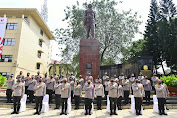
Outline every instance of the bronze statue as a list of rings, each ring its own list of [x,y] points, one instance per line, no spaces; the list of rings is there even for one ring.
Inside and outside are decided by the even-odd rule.
[[[84,25],[86,28],[86,37],[88,40],[90,31],[91,29],[91,34],[93,39],[95,39],[95,33],[96,19],[95,15],[96,15],[92,8],[92,5],[90,4],[89,3],[88,8],[89,9],[85,10],[84,19]]]

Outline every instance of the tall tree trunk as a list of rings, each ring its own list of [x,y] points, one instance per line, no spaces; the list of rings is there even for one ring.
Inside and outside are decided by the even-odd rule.
[[[157,65],[155,65],[155,72],[157,75]]]
[[[105,47],[101,55],[100,65],[101,63],[102,65],[103,59],[103,57],[105,52],[107,48],[108,47]]]

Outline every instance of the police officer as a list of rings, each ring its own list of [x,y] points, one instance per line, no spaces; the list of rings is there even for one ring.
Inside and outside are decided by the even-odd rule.
[[[169,94],[169,91],[167,86],[164,82],[164,80],[162,80],[162,85],[164,86],[165,90],[165,100],[166,110],[170,110],[167,108],[166,101],[166,100]]]
[[[34,88],[35,94],[36,110],[37,111],[33,114],[36,115],[36,114],[40,115],[42,107],[42,102],[43,98],[46,94],[46,86],[44,82],[43,84],[41,77],[38,81],[38,82],[35,86]]]
[[[75,110],[79,109],[80,98],[82,95],[82,86],[80,84],[79,80],[77,80],[75,86],[74,87],[74,91],[75,105]]]
[[[158,80],[158,84],[155,85],[156,94],[158,101],[158,102],[159,115],[167,115],[165,112],[164,103],[165,105],[165,98],[166,92],[165,94],[166,91],[164,85],[163,86],[161,80]]]
[[[142,82],[142,81],[144,78],[143,73],[142,75],[141,71],[138,77],[138,81],[139,79],[141,84]]]
[[[42,77],[42,82],[46,84],[46,83],[49,78],[48,77],[46,72],[43,78]]]
[[[58,77],[56,72],[54,72],[54,78],[56,82],[57,83],[59,79],[59,77]]]
[[[159,79],[154,72],[153,77],[151,77],[152,83],[152,88],[154,91],[156,95],[155,85],[157,84],[157,83]]]
[[[104,87],[104,91],[106,92],[105,87],[105,83],[107,80],[108,78],[109,80],[109,77],[106,71],[105,74],[102,78],[103,85]],[[106,95],[106,93],[104,94]]]
[[[117,101],[118,93],[118,87],[117,83],[115,83],[113,78],[111,78],[111,80],[108,86],[109,92],[110,106],[110,115],[113,115],[113,108],[114,110],[114,115],[117,115],[116,110]]]
[[[124,78],[124,74],[122,72],[119,77],[119,84],[122,85],[122,82]]]
[[[37,82],[40,81],[38,80],[42,78],[40,74],[40,71],[38,71],[36,76],[35,77],[35,78]]]
[[[13,96],[14,110],[11,114],[19,114],[20,106],[20,101],[23,96],[25,92],[25,87],[23,83],[21,82],[21,78],[18,78],[17,83],[15,83],[12,87],[13,92]]]
[[[122,82],[124,94],[125,105],[126,104],[130,103],[129,102],[129,94],[130,90],[129,81],[125,75],[124,78]]]
[[[23,83],[22,79],[23,80],[24,80],[24,76],[22,71],[21,70],[19,75],[17,75],[16,79],[19,80],[17,79],[21,79],[21,82]]]
[[[109,92],[108,86],[110,82],[109,80],[109,76],[105,82],[105,97],[107,101],[108,90]]]
[[[143,86],[140,82],[140,80],[136,79],[134,84],[132,86],[134,96],[135,100],[135,103],[136,115],[142,115],[141,112],[141,108],[142,102],[144,95],[144,90]]]
[[[95,86],[95,92],[97,97],[96,102],[97,100],[97,110],[102,110],[101,106],[103,105],[101,105],[102,99],[103,96],[104,98],[104,88],[102,84],[102,80],[98,80],[97,84]]]
[[[26,89],[28,89],[29,99],[29,103],[32,103],[34,98],[34,87],[36,86],[37,82],[34,78],[34,75],[32,75],[28,82],[29,84],[28,88]]]
[[[150,102],[150,92],[152,88],[151,86],[151,82],[149,81],[147,76],[145,76],[142,82],[144,88],[145,94],[146,104],[148,104],[149,106]]]
[[[98,74],[98,77],[95,81],[96,85],[98,82],[99,81],[101,81],[102,84],[102,80]]]
[[[71,89],[71,101],[73,101],[73,94],[75,82],[75,76],[73,76],[73,72],[71,72],[71,76],[69,76],[68,81],[69,85],[70,83]]]
[[[53,79],[53,74],[52,76],[51,74],[50,79],[48,79],[46,83],[47,85],[46,86],[47,90],[46,91],[48,95],[49,93],[49,104],[52,103],[52,96],[54,92],[54,87],[56,83],[54,77]]]
[[[85,92],[85,112],[86,110],[85,115],[89,115],[87,114],[91,115],[92,103],[93,98],[94,100],[95,94],[94,87],[92,83],[91,84],[91,80],[89,80],[85,83],[83,91],[84,89]]]
[[[56,107],[53,109],[59,109],[60,108],[61,98],[61,83],[59,79],[58,81],[55,85],[54,87],[55,91],[55,101]]]
[[[123,88],[122,85],[119,84],[119,82],[117,83],[118,85],[118,93],[117,104],[118,110],[122,110],[122,104],[121,106],[122,99],[124,96]]]
[[[83,90],[84,84],[84,78],[83,80],[82,75],[79,75],[79,82],[82,87]]]
[[[24,82],[25,82],[25,94],[28,94],[28,89],[30,76],[30,73],[28,71],[27,75],[28,76],[21,80]]]
[[[93,84],[93,78],[91,74],[92,73],[88,73],[88,76],[86,76],[85,81],[87,82],[89,79]]]
[[[12,103],[12,99],[11,101],[12,95],[12,86],[14,85],[15,81],[13,77],[13,74],[11,74],[9,79],[8,79],[6,83],[7,85],[6,95],[7,97],[7,102],[5,103]]]
[[[114,82],[119,83],[119,80],[115,74],[114,77]]]
[[[133,73],[129,79],[129,84],[131,91],[132,96],[133,94],[132,85],[135,81],[135,75]]]
[[[61,94],[62,108],[62,113],[61,111],[60,115],[64,114],[67,115],[67,101],[68,99],[71,95],[71,87],[69,83],[67,83],[67,79],[66,78],[64,79],[63,80],[61,87]],[[65,108],[65,112],[64,110]]]

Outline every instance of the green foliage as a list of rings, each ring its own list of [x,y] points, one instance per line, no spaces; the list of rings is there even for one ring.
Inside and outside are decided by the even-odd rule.
[[[93,0],[92,2],[93,8],[96,12],[96,39],[100,41],[100,61],[103,65],[105,60],[109,60],[111,56],[112,60],[107,62],[115,62],[121,58],[117,55],[121,53],[121,49],[128,46],[132,42],[132,38],[134,38],[134,34],[138,32],[138,26],[141,22],[138,20],[138,16],[137,13],[132,13],[131,10],[127,11],[120,11],[116,8],[119,4],[121,2],[117,2],[113,0]],[[68,7],[64,10],[65,12],[65,17],[66,18],[62,19],[68,23],[68,27],[64,29],[63,28],[55,30],[55,35],[61,45],[62,44],[66,46],[66,47],[63,52],[62,59],[63,61],[68,62],[72,62],[74,57],[79,54],[79,44],[80,40],[85,38],[85,28],[83,24],[84,10],[87,10],[87,5],[91,2],[84,2],[81,6],[78,1],[77,4],[72,6],[73,7]]]
[[[7,79],[7,78],[1,75],[0,76],[0,86],[2,86],[6,83]]]
[[[171,76],[166,76],[159,78],[165,81],[163,82],[169,87],[177,87],[177,75],[169,75]]]

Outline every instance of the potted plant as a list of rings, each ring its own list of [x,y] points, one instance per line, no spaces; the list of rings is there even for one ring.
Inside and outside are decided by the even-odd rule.
[[[164,80],[164,82],[168,87],[169,93],[170,91],[170,96],[175,95],[177,96],[177,75],[169,75],[171,76],[165,76],[160,78],[163,80]]]
[[[1,75],[0,76],[0,88],[2,88],[2,86],[6,83],[7,79],[7,78]]]

